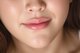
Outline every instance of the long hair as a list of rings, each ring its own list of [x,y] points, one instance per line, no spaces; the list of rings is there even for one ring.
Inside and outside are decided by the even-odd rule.
[[[65,32],[67,29],[78,30],[76,31],[80,30],[80,0],[73,0],[70,6],[70,7],[67,19],[64,25]],[[5,27],[1,21],[0,22],[0,53],[6,53],[6,51],[9,45],[12,41],[12,39],[11,35]]]
[[[64,28],[69,29],[67,28],[75,30],[80,30],[80,0],[73,0],[70,6],[70,8],[69,12],[68,17],[64,25]]]
[[[12,41],[12,37],[9,35],[11,35],[5,27],[1,21],[0,22],[0,53],[6,53],[8,47]]]

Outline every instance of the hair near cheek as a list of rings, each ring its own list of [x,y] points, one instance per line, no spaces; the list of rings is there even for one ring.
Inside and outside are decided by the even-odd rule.
[[[7,42],[3,34],[2,33],[1,31],[0,34],[0,52],[4,52],[6,50],[7,46]]]

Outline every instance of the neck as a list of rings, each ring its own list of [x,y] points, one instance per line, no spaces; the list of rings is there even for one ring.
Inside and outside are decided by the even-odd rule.
[[[59,53],[59,50],[61,50],[62,43],[62,39],[63,35],[62,31],[57,35],[56,36],[50,44],[44,48],[32,48],[23,43],[18,41],[19,40],[14,39],[15,47],[16,49],[11,53]]]

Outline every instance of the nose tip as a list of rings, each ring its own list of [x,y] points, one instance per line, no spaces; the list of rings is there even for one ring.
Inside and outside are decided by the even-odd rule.
[[[38,1],[35,1],[31,2],[26,5],[27,9],[28,12],[32,12],[39,11],[44,11],[46,7],[45,3],[43,2]]]

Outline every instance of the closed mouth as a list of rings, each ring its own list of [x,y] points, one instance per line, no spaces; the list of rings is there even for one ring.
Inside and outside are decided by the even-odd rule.
[[[34,30],[39,30],[47,27],[51,20],[51,18],[45,17],[41,17],[39,18],[35,18],[28,21],[24,23],[21,24],[28,28]]]

